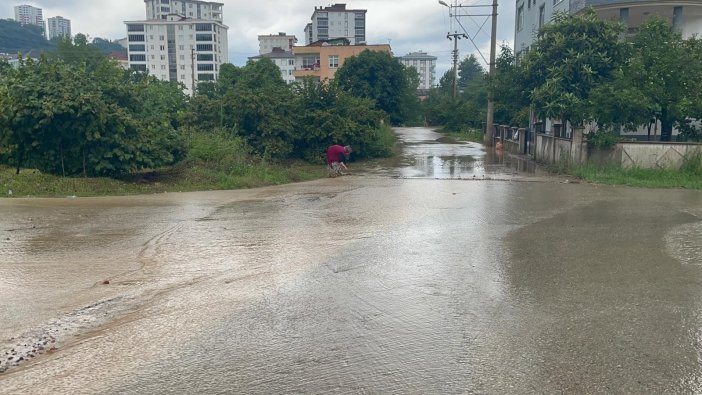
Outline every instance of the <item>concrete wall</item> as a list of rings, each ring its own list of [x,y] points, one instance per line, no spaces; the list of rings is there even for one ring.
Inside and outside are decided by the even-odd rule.
[[[590,149],[588,153],[588,163],[599,164],[614,164],[619,165],[625,168],[637,167],[644,168],[668,168],[677,169],[681,167],[686,158],[690,158],[694,155],[702,155],[702,144],[690,143],[635,142],[617,143],[613,148],[608,150],[596,149]]]
[[[549,135],[537,134],[536,139],[536,145],[534,153],[536,161],[547,163],[551,163],[565,161],[572,162],[571,155],[572,147],[571,140],[563,138],[553,137]],[[576,157],[582,157],[583,155],[578,152]]]
[[[611,149],[588,148],[586,140],[558,138],[543,134],[537,134],[534,152],[534,159],[539,162],[548,163],[584,163],[601,165],[608,164],[618,165],[624,168],[638,167],[643,168],[666,168],[677,169],[681,167],[687,158],[691,158],[694,155],[702,155],[702,144],[697,143],[645,142],[626,142],[618,143]],[[578,137],[574,132],[574,137]]]

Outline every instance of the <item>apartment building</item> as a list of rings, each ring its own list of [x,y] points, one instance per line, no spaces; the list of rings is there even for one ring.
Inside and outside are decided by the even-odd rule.
[[[129,68],[146,72],[162,80],[181,82],[185,87],[187,92],[192,94],[200,81],[214,81],[218,79],[220,66],[228,61],[228,27],[222,23],[222,3],[216,3],[187,0],[145,0],[147,20],[138,21],[127,21]]]
[[[516,0],[514,53],[518,59],[525,54],[533,43],[540,28],[545,24],[550,22],[554,13],[558,11],[574,14],[579,12],[588,7],[592,7],[601,19],[622,21],[627,28],[627,34],[635,34],[646,19],[651,16],[665,17],[686,39],[695,35],[702,35],[702,2],[686,0],[682,1],[670,0],[540,0]],[[636,132],[622,132],[622,135],[632,138],[641,138],[648,134],[647,126],[641,126]],[[553,129],[554,121],[550,119],[546,119],[543,126],[544,130],[549,132]],[[654,125],[654,130],[658,130],[662,127],[659,122]],[[571,132],[566,126],[566,136]],[[678,131],[674,128],[673,135],[677,135]]]
[[[66,37],[70,38],[72,36],[71,31],[71,20],[67,19],[60,16],[48,18],[48,39],[50,40],[57,37]]]
[[[420,51],[418,52],[413,52],[401,57],[398,57],[399,62],[407,67],[412,67],[417,70],[420,80],[418,91],[425,92],[433,87],[436,79],[436,67],[437,57],[431,56],[424,52]]]
[[[43,18],[43,12],[41,8],[34,7],[30,5],[20,5],[14,7],[15,19],[18,22],[23,25],[35,25],[40,27],[46,31],[45,22]]]
[[[282,79],[288,84],[293,84],[296,80],[294,75],[295,67],[295,56],[292,51],[287,50],[278,47],[274,47],[271,52],[257,56],[248,58],[250,59],[248,60],[257,61],[263,58],[269,58],[280,70]]]
[[[698,1],[640,0],[516,0],[515,43],[514,52],[518,57],[532,45],[540,27],[549,22],[556,10],[573,14],[578,12],[591,5],[601,19],[618,20],[625,24],[630,34],[636,33],[640,25],[650,16],[658,16],[668,19],[682,34],[686,38],[702,33],[702,3]]]
[[[327,7],[316,7],[311,19],[311,23],[307,24],[304,30],[305,34],[305,44],[309,45],[317,41],[338,38],[345,38],[349,40],[351,45],[362,44],[366,43],[366,16],[367,10],[356,10],[346,9],[346,4],[335,4]]]
[[[282,49],[285,51],[292,51],[292,49],[298,41],[297,37],[293,35],[288,35],[283,32],[281,32],[275,35],[258,35],[259,47],[259,55],[269,54],[276,48]]]
[[[387,44],[375,45],[334,45],[334,43],[324,41],[307,46],[298,46],[293,48],[293,53],[295,57],[295,68],[294,75],[297,81],[310,77],[319,82],[326,80],[333,80],[336,72],[343,65],[345,60],[351,57],[359,54],[365,50],[385,52],[392,55],[391,47]],[[349,40],[341,39],[347,44]]]

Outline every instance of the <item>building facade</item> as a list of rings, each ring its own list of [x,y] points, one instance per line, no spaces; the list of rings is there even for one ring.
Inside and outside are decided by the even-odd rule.
[[[195,0],[144,0],[146,8],[146,20],[167,20],[169,15],[177,15],[191,19],[216,21],[223,24],[223,3],[201,1]]]
[[[414,67],[417,71],[420,79],[420,83],[418,89],[419,91],[426,92],[434,86],[436,78],[436,67],[437,57],[431,56],[424,52],[420,51],[418,52],[414,52],[398,58],[399,62],[407,67]]]
[[[275,35],[258,35],[259,47],[259,55],[269,54],[269,53],[273,52],[274,48],[278,48],[287,51],[292,51],[292,49],[298,41],[295,35],[288,35],[282,32]]]
[[[333,80],[336,72],[344,63],[347,58],[357,55],[365,50],[385,52],[392,56],[391,46],[387,44],[377,45],[330,45],[325,42],[321,42],[314,45],[293,48],[293,53],[295,57],[295,68],[294,75],[297,81],[310,77],[319,82],[327,80]]]
[[[18,22],[23,25],[34,25],[40,27],[46,31],[45,23],[43,17],[43,12],[41,8],[34,7],[30,5],[20,5],[14,7],[15,19]]]
[[[286,50],[275,46],[271,52],[257,56],[248,58],[250,59],[248,60],[257,61],[263,58],[268,58],[280,69],[282,78],[287,84],[291,84],[296,81],[294,76],[295,66],[295,56],[292,51]]]
[[[200,81],[214,81],[218,79],[220,66],[228,61],[228,27],[222,23],[222,3],[210,3],[199,1],[151,0],[145,0],[148,20],[127,22],[129,67],[134,70],[146,72],[162,80],[182,82],[187,92],[192,94]]]
[[[515,41],[514,53],[519,58],[533,43],[540,27],[549,22],[557,10],[573,14],[578,12],[589,6],[593,7],[599,17],[603,19],[622,21],[626,26],[628,34],[634,34],[647,17],[655,15],[666,19],[682,33],[683,37],[688,38],[696,34],[702,34],[702,2],[690,0],[679,1],[660,0],[516,0]]]
[[[345,38],[349,40],[351,45],[364,44],[366,41],[366,16],[367,10],[356,10],[346,9],[346,4],[336,4],[326,7],[316,7],[311,19],[313,20],[305,26],[305,42],[307,46],[318,41],[339,38]]]
[[[551,21],[554,13],[558,11],[574,14],[579,12],[588,7],[592,7],[600,19],[620,21],[627,27],[626,34],[635,34],[648,16],[655,16],[667,19],[686,39],[695,35],[702,35],[702,2],[693,0],[675,1],[671,0],[522,0],[516,0],[515,41],[514,53],[518,59],[528,51],[535,40],[540,27]],[[639,139],[648,135],[647,125],[642,125],[637,131],[631,132],[622,130],[621,135],[635,139]],[[548,133],[552,133],[556,121],[549,119],[545,119],[542,128]],[[660,121],[653,125],[653,134],[656,135],[661,127]],[[570,136],[570,127],[566,125],[565,132],[566,136]],[[530,127],[534,127],[535,119],[531,118]],[[674,127],[673,136],[677,135],[678,131]]]
[[[72,36],[71,31],[71,21],[60,16],[48,18],[48,39],[50,40],[57,37],[65,37],[69,38]]]

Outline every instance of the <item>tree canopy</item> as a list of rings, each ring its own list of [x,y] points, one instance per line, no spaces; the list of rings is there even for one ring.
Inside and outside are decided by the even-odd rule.
[[[530,98],[536,112],[548,117],[579,125],[594,118],[593,105],[590,94],[595,88],[611,80],[614,72],[621,62],[623,50],[619,37],[625,28],[619,23],[600,19],[591,7],[579,14],[556,13],[552,22],[542,27],[533,46],[524,59],[525,76],[530,90]]]
[[[344,91],[355,96],[374,100],[378,108],[386,112],[392,124],[399,125],[413,116],[412,107],[417,100],[416,92],[419,84],[419,80],[416,70],[409,71],[388,53],[375,51],[365,50],[358,55],[347,59],[344,64],[335,74],[335,83]]]

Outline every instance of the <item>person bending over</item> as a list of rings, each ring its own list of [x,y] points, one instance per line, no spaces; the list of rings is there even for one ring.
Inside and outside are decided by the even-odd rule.
[[[351,146],[332,145],[327,149],[326,153],[326,157],[328,169],[330,173],[330,176],[335,177],[344,174],[341,170],[348,170],[345,163],[346,159],[347,161],[352,150]]]

